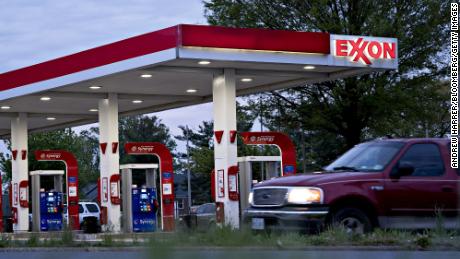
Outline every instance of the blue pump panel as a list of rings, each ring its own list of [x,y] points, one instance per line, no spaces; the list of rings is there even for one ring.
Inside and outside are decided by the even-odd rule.
[[[133,232],[154,232],[156,229],[156,209],[157,211],[156,203],[157,197],[155,188],[132,188],[132,202],[133,224]]]
[[[63,226],[63,192],[40,192],[40,231],[58,231],[62,230]]]

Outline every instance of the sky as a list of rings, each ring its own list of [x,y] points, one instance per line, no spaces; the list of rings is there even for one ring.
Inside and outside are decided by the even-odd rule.
[[[206,24],[203,7],[202,0],[93,0],[0,0],[0,73],[41,62],[126,38],[182,23],[199,24]],[[204,104],[195,106],[155,113],[171,130],[172,135],[180,134],[179,125],[188,125],[193,129],[197,129],[199,124],[204,120],[212,120],[212,104]],[[0,152],[5,152],[5,148],[0,142]],[[178,143],[178,150],[183,149],[183,143]]]

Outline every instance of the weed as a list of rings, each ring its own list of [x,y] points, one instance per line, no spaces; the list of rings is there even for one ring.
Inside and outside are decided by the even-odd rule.
[[[9,236],[4,234],[1,234],[0,237],[0,246],[1,248],[8,247],[11,245],[11,240]]]
[[[276,244],[275,245],[279,248],[281,248],[293,246],[301,246],[306,244],[307,242],[308,237],[305,236],[298,233],[292,232],[291,233],[287,233],[279,235],[280,236],[275,237]]]
[[[139,241],[137,235],[133,234],[135,235],[132,235],[132,246],[138,246],[139,245]]]
[[[351,240],[352,239],[356,240],[360,236],[355,235],[351,235],[348,233],[346,231],[343,227],[336,227],[334,228],[329,228],[327,229],[323,232],[317,235],[309,236],[307,243],[313,245],[341,245],[348,244]]]
[[[415,238],[414,242],[419,248],[424,249],[425,249],[431,246],[431,238],[426,234],[417,234],[416,238]]]
[[[440,236],[445,236],[447,233],[444,223],[445,221],[443,216],[442,211],[440,208],[436,208],[435,211],[435,225],[436,223],[434,230],[435,235]]]
[[[38,234],[34,233],[32,233],[29,238],[26,242],[26,245],[29,247],[36,247],[38,246],[40,242]]]
[[[375,231],[366,235],[360,242],[361,245],[394,245],[406,246],[410,243],[411,236],[410,232],[405,231],[393,230],[388,230],[376,229]]]
[[[104,236],[103,234],[102,241],[101,245],[105,247],[110,247],[114,246],[114,242],[112,237],[113,236],[109,234],[105,234]]]
[[[62,233],[61,237],[61,241],[63,246],[70,246],[74,245],[74,234],[72,230],[70,228],[66,227]]]

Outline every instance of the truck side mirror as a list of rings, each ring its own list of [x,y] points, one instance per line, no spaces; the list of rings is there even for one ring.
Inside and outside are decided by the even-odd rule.
[[[407,176],[412,175],[415,170],[414,166],[412,164],[408,163],[398,163],[398,165],[396,169],[391,172],[391,177],[396,178],[398,178],[402,176]]]

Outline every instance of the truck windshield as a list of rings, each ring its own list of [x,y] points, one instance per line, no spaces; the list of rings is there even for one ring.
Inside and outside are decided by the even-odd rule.
[[[369,142],[367,143],[359,144],[345,153],[332,163],[323,169],[329,171],[356,171],[375,172],[382,171],[405,143],[400,142]]]

